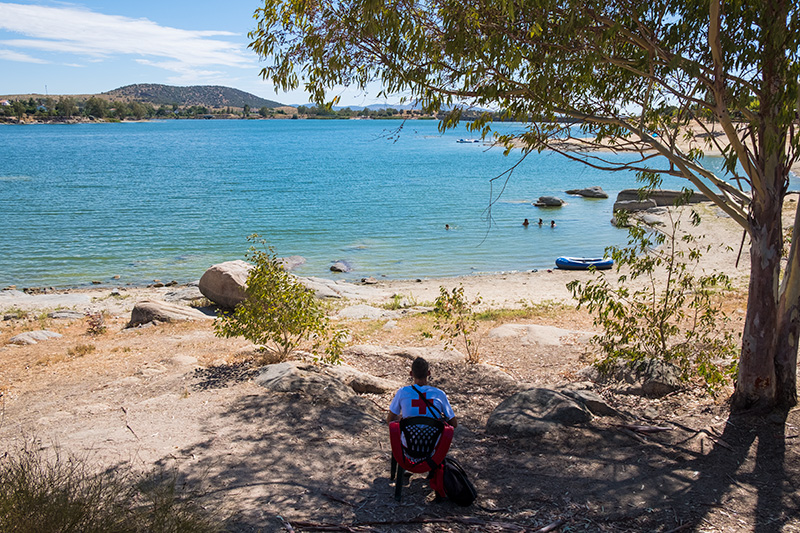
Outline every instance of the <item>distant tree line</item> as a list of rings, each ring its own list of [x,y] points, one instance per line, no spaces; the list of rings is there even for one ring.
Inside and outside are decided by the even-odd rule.
[[[34,119],[42,121],[76,118],[89,118],[112,121],[117,120],[130,120],[180,118],[201,118],[224,114],[227,118],[236,116],[247,118],[252,115],[250,107],[246,105],[242,108],[229,107],[216,109],[200,105],[186,106],[182,107],[177,104],[155,106],[149,103],[133,101],[110,100],[94,96],[84,100],[63,96],[58,98],[50,97],[10,101],[8,105],[0,105],[0,118]],[[278,115],[285,115],[284,111],[262,107],[256,116],[268,117]]]
[[[110,100],[95,96],[85,99],[63,96],[59,97],[30,98],[23,100],[10,101],[8,105],[0,105],[0,119],[31,119],[45,121],[55,121],[76,118],[104,120],[108,121],[180,118],[186,119],[199,118],[287,118],[287,112],[282,109],[273,109],[265,106],[256,110],[247,105],[242,108],[231,107],[221,108],[211,108],[203,105],[181,106],[177,104],[161,105],[157,107],[152,104],[135,101]],[[367,118],[376,119],[433,118],[424,115],[418,110],[406,110],[393,108],[371,109],[367,108],[355,109],[349,107],[335,110],[329,107],[309,105],[299,106],[290,118],[331,119]],[[482,112],[465,111],[461,117],[465,120],[475,120]],[[494,120],[501,121],[503,118],[498,112]]]

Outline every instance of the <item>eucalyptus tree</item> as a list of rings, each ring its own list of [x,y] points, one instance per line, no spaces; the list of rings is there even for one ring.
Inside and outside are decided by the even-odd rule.
[[[599,169],[636,171],[655,182],[662,175],[683,177],[744,228],[750,240],[751,270],[747,311],[733,405],[735,409],[782,407],[796,404],[796,371],[800,318],[800,256],[797,249],[800,226],[796,217],[787,264],[781,268],[783,237],[781,214],[792,164],[797,161],[800,138],[798,131],[798,44],[800,25],[797,0],[750,0],[743,2],[708,0],[411,0],[267,0],[255,13],[257,26],[250,34],[251,46],[267,63],[260,74],[286,91],[303,86],[319,104],[342,85],[368,89],[378,82],[384,94],[403,94],[429,112],[449,109],[440,127],[454,127],[466,107],[503,109],[506,117],[524,121],[524,131],[516,138],[496,136],[506,147],[521,146],[522,153],[550,148]],[[584,149],[607,145],[629,156],[622,163],[600,152],[564,150],[565,140]],[[724,171],[715,173],[704,164],[703,149],[720,148],[725,158]],[[469,126],[485,135],[491,135],[491,115],[485,114]],[[682,150],[680,140],[695,140],[695,147]],[[709,118],[719,125],[722,135],[710,130]]]

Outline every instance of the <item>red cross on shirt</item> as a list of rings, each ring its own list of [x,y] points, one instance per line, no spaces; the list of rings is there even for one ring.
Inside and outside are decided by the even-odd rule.
[[[412,400],[411,403],[412,407],[418,408],[420,415],[426,415],[426,408],[427,404],[425,400],[426,400],[426,393],[420,393],[420,398]]]

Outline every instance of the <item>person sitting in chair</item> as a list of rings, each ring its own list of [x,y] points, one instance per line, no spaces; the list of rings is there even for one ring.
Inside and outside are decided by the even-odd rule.
[[[387,423],[415,416],[426,416],[440,419],[455,428],[458,423],[452,407],[445,393],[441,390],[428,384],[430,373],[428,361],[421,357],[417,357],[413,362],[411,368],[411,376],[413,380],[413,385],[403,387],[397,391],[389,407],[389,412],[387,416]]]

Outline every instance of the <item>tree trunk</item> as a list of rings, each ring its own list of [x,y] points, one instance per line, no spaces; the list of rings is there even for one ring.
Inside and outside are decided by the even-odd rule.
[[[792,244],[782,284],[778,313],[779,326],[778,331],[778,343],[775,360],[777,384],[776,399],[778,406],[786,408],[797,404],[797,364],[798,346],[800,342],[800,251],[798,250],[800,241],[800,205],[795,214],[795,221],[792,236]]]
[[[781,203],[777,192],[754,197],[751,216],[751,266],[747,312],[742,340],[742,351],[739,363],[738,378],[732,404],[733,410],[770,409],[776,404],[777,380],[775,359],[778,345],[778,289],[781,241]]]

